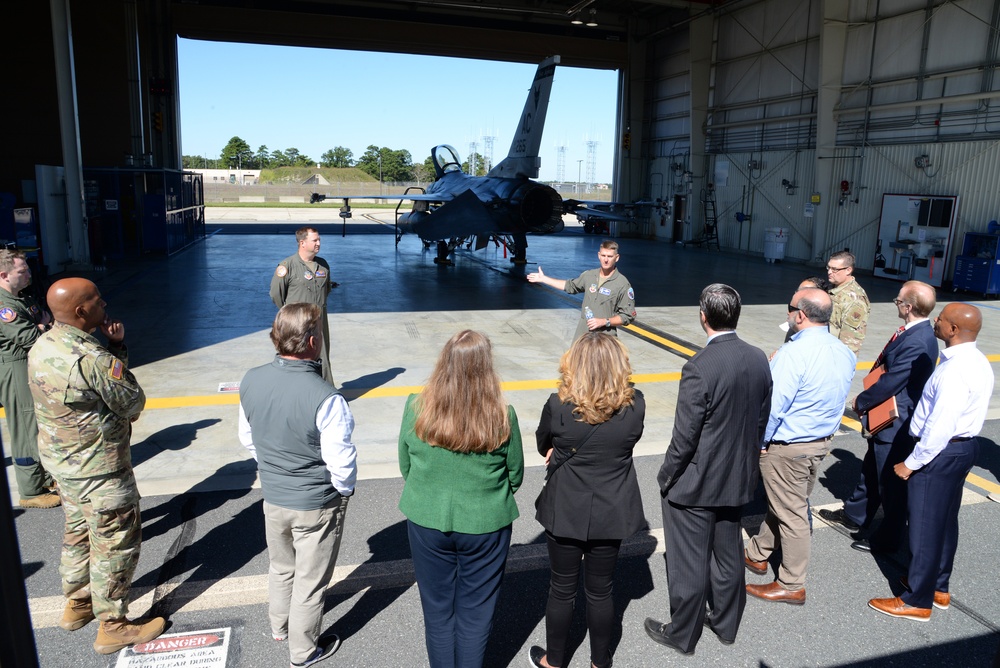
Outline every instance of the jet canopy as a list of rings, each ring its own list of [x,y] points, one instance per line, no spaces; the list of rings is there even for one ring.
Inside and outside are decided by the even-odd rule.
[[[432,150],[432,158],[436,173],[436,177],[439,178],[447,173],[456,171],[461,172],[461,161],[455,148],[449,145],[439,145]]]

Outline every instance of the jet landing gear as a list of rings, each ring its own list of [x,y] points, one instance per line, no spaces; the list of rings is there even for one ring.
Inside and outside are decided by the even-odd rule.
[[[454,262],[449,257],[456,248],[462,243],[463,239],[459,238],[454,238],[447,241],[441,240],[437,242],[437,256],[433,259],[434,263],[440,266],[453,266]]]

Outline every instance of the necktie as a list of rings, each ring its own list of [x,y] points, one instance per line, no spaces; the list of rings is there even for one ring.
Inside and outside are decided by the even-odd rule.
[[[884,364],[885,353],[887,349],[905,329],[905,325],[898,328],[894,333],[883,349],[880,353],[872,367],[873,370]]]

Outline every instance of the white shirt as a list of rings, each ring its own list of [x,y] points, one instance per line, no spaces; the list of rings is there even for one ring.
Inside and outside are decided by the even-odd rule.
[[[357,478],[356,448],[351,439],[354,426],[354,419],[346,400],[339,394],[335,394],[320,405],[316,417],[316,426],[320,433],[321,456],[330,474],[333,486],[342,496],[349,496],[353,493]],[[251,453],[256,461],[258,456],[252,438],[251,428],[242,405],[240,403],[238,433],[240,441]]]
[[[924,387],[921,398],[912,415],[910,434],[920,440],[904,463],[910,470],[918,470],[935,458],[947,445],[952,438],[977,436],[983,426],[994,385],[994,374],[989,362],[973,341],[945,348],[940,353],[940,362]]]

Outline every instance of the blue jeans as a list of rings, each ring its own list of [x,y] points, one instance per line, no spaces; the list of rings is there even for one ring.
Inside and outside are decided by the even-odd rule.
[[[490,634],[511,539],[511,526],[482,535],[440,531],[423,527],[407,520],[409,543],[424,616],[426,645],[431,668],[476,668],[482,666],[486,645]]]

